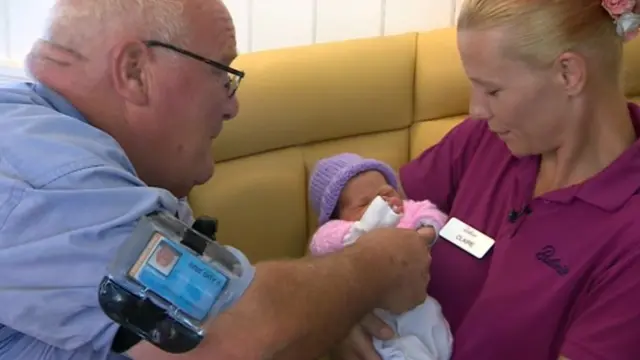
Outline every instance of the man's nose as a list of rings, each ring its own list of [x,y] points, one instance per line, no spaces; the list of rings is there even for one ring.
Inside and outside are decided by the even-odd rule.
[[[238,101],[237,95],[234,94],[229,100],[227,104],[227,108],[225,112],[224,119],[225,120],[230,120],[234,118],[238,115],[239,111],[239,99]]]

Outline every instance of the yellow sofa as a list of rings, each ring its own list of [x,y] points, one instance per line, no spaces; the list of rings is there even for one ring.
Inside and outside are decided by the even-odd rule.
[[[247,75],[238,92],[241,108],[239,116],[226,124],[225,129],[212,148],[218,163],[215,176],[210,182],[193,190],[189,200],[196,215],[206,214],[218,217],[220,221],[219,241],[243,249],[252,261],[305,255],[310,233],[314,230],[316,222],[308,204],[307,183],[309,172],[319,158],[339,152],[349,151],[386,161],[396,168],[435,143],[467,113],[469,88],[457,54],[454,29],[443,29],[428,32],[355,40],[246,54],[239,57],[233,65],[246,71]],[[640,40],[636,40],[625,48],[626,92],[635,101],[640,100]]]

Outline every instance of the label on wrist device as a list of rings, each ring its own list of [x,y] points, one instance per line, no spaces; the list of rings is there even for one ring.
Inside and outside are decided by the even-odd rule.
[[[162,234],[156,233],[152,238],[134,266],[129,270],[129,275],[149,290],[157,294],[197,320],[202,321],[219,298],[221,293],[229,282],[229,278],[220,271],[212,267],[186,249],[165,238]]]

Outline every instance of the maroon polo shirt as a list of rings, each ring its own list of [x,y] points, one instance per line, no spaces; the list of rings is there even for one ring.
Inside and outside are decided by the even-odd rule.
[[[496,244],[484,258],[478,259],[445,240],[439,240],[433,248],[432,277],[428,292],[440,302],[454,334],[454,360],[556,360],[560,353],[572,360],[640,360],[640,185],[640,140],[636,142],[605,170],[581,184],[533,198],[533,194],[539,162],[539,156],[515,158],[499,138],[489,131],[485,121],[466,120],[453,129],[442,141],[402,168],[400,174],[403,187],[409,199],[432,201],[451,216],[458,218],[494,239]],[[640,107],[629,104],[637,135],[640,134]]]

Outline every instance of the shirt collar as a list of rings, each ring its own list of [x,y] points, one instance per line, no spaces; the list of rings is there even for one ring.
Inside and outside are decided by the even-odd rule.
[[[36,82],[31,85],[34,91],[42,98],[49,103],[49,105],[57,111],[68,116],[75,118],[84,122],[88,122],[87,121],[84,116],[67,100],[60,94],[52,89],[39,82]]]
[[[638,139],[611,164],[601,172],[592,178],[570,190],[574,196],[586,202],[608,211],[615,211],[621,207],[636,193],[640,190],[640,139]],[[628,107],[636,134],[640,134],[640,106],[629,102]]]

